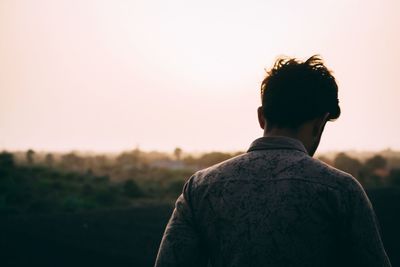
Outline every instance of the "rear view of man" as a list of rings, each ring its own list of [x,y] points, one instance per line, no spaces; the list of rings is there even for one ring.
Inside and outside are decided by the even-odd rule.
[[[317,55],[304,62],[287,58],[278,59],[261,84],[262,106],[258,108],[259,125],[264,129],[264,136],[255,140],[246,153],[195,173],[185,184],[164,233],[155,263],[155,267],[178,266],[355,266],[391,266],[382,243],[375,214],[369,200],[360,184],[350,175],[312,158],[319,144],[326,122],[337,119],[340,114],[337,85],[335,79]]]

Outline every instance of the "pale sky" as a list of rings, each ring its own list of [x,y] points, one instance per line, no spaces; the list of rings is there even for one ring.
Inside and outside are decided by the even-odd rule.
[[[28,149],[62,151],[74,150],[113,151],[132,149],[138,145],[141,149],[170,151],[179,145],[184,151],[245,150],[254,139],[263,135],[257,123],[256,109],[260,103],[259,87],[264,75],[264,69],[270,67],[278,55],[286,55],[306,59],[313,54],[321,54],[329,68],[333,70],[338,82],[342,115],[336,122],[328,123],[319,151],[356,149],[361,150],[400,149],[400,18],[400,1],[393,0],[373,1],[336,0],[332,1],[275,1],[157,0],[130,1],[114,0],[103,1],[75,0],[0,0],[0,150],[23,150]]]

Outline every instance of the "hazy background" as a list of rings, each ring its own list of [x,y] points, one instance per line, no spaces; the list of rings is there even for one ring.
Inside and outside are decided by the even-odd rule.
[[[342,115],[338,121],[327,125],[318,153],[317,158],[354,176],[363,186],[376,212],[386,250],[394,266],[400,266],[400,123],[400,81],[399,77],[400,47],[400,1],[392,0],[376,1],[282,1],[152,0],[134,1],[112,0],[0,0],[0,227],[2,234],[0,241],[0,266],[153,266],[164,230],[185,182],[194,172],[235,156],[246,150],[253,140],[263,134],[257,123],[256,109],[260,104],[260,84],[266,72],[280,54],[304,59],[319,53],[337,78]]]
[[[400,55],[399,21],[400,2],[395,0],[375,1],[189,1],[131,1],[9,0],[0,0],[0,149],[15,150],[33,149],[51,151],[88,150],[101,152],[128,149],[138,146],[142,149],[171,151],[179,145],[184,151],[245,150],[251,141],[262,134],[256,119],[256,109],[260,102],[259,88],[265,69],[270,67],[277,56],[288,55],[306,59],[313,54],[319,53],[334,72],[338,82],[342,116],[336,123],[328,124],[320,151],[357,149],[362,150],[400,149],[399,101],[400,93],[399,69]]]

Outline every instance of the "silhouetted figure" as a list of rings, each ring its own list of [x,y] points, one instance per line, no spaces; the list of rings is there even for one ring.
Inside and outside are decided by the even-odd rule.
[[[303,266],[391,266],[382,243],[375,214],[371,204],[361,185],[349,174],[334,168],[312,157],[317,149],[326,122],[339,118],[340,110],[335,79],[317,55],[304,62],[294,59],[280,58],[268,73],[261,86],[262,106],[258,108],[259,125],[264,129],[264,136],[255,140],[246,153],[195,173],[185,184],[164,233],[155,264],[156,267],[178,266]]]

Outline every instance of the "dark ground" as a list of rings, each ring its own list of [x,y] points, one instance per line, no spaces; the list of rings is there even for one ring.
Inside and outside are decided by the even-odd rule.
[[[0,240],[0,266],[137,266],[153,266],[160,240],[166,224],[172,211],[173,206],[165,204],[152,204],[144,207],[134,207],[129,209],[96,211],[96,212],[54,214],[44,215],[11,215],[0,218],[1,235]],[[388,188],[371,190],[368,193],[373,204],[379,220],[385,245],[393,266],[400,266],[400,223],[400,188]]]

